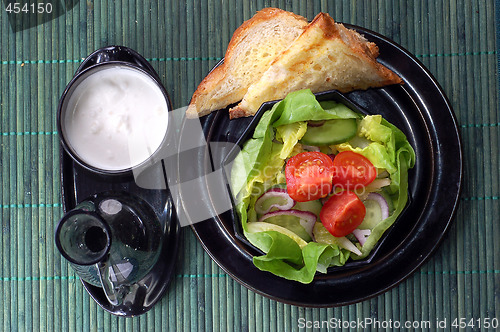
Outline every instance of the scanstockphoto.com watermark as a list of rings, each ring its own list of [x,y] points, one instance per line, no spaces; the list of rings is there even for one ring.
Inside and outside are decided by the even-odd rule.
[[[446,318],[433,320],[407,320],[403,321],[390,319],[386,320],[381,320],[371,317],[359,318],[355,320],[344,320],[337,318],[331,318],[327,320],[307,320],[304,318],[298,318],[297,325],[300,330],[310,329],[333,330],[341,329],[374,330],[386,329],[391,330],[415,330],[432,331],[446,329],[474,329],[497,330],[500,326],[498,318],[460,318],[448,319]]]
[[[298,318],[298,329],[325,329],[329,330],[342,329],[423,329],[428,330],[432,328],[432,325],[430,321],[406,321],[402,322],[397,320],[379,320],[375,318],[368,317],[363,319],[359,318],[355,320],[344,320],[336,318],[330,318],[329,320],[315,321],[306,320],[305,318]]]
[[[238,176],[239,180],[234,183],[230,180],[233,167],[237,160],[227,160],[223,165],[221,161],[228,154],[235,156],[240,152],[240,147],[235,143],[223,141],[211,141],[207,142],[201,122],[197,119],[188,119],[183,122],[182,128],[169,128],[170,131],[179,136],[161,148],[160,152],[156,153],[146,168],[133,170],[134,180],[138,186],[147,189],[168,189],[173,199],[181,226],[186,226],[210,219],[232,209],[233,201],[237,201],[238,193],[247,188],[246,180],[250,174],[265,182],[273,179],[280,170],[275,166],[261,165],[257,163],[250,165],[244,161],[240,161],[238,165]],[[351,190],[362,196],[366,187],[350,182],[341,186],[336,185],[333,189],[331,181],[328,183],[316,183],[312,186],[300,188],[315,197],[318,191],[325,192],[324,187],[334,191]],[[185,114],[186,106],[172,111],[168,120],[171,125],[180,123]],[[266,186],[253,186],[252,195],[260,195],[259,190],[266,190]],[[163,171],[150,171],[155,168],[163,169],[165,180],[159,180],[158,175]],[[349,172],[339,168],[338,173]],[[134,150],[130,149],[128,154],[133,155]],[[360,169],[356,170],[362,174],[366,171]],[[207,199],[207,187],[211,198]],[[129,141],[129,146],[135,145]],[[205,165],[199,164],[205,160]]]
[[[169,111],[169,129],[171,136],[152,157],[145,166],[133,170],[133,174],[136,185],[145,189],[168,189],[172,198],[180,225],[184,227],[213,218],[233,208],[232,201],[228,187],[228,179],[232,166],[231,161],[224,165],[220,163],[220,157],[235,149],[236,153],[240,151],[236,143],[211,141],[207,142],[202,125],[199,119],[183,119],[187,106]],[[129,142],[129,154],[133,160],[132,155],[138,152],[133,150],[134,142]],[[207,197],[207,189],[212,195]],[[161,178],[160,174],[165,176]]]

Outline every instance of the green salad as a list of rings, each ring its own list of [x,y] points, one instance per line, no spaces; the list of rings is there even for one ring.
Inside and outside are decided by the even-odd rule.
[[[379,115],[363,115],[355,112],[343,104],[332,101],[318,102],[309,89],[291,93],[263,114],[253,133],[233,162],[231,170],[231,189],[235,197],[236,207],[245,237],[266,254],[252,258],[257,268],[287,279],[309,284],[317,272],[326,273],[329,267],[344,265],[349,259],[359,260],[367,257],[385,232],[395,221],[406,205],[408,198],[408,170],[415,165],[415,152],[402,132]]]

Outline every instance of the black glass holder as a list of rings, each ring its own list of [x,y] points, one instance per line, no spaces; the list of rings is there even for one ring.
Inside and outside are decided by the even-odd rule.
[[[70,211],[82,201],[95,194],[105,192],[127,192],[145,201],[153,210],[160,222],[163,233],[163,244],[159,259],[150,272],[136,284],[148,286],[139,288],[148,290],[133,294],[133,299],[128,295],[127,301],[119,305],[112,305],[107,299],[102,288],[94,286],[82,280],[83,285],[91,297],[105,310],[115,315],[122,316],[134,316],[142,314],[149,310],[162,298],[175,275],[175,269],[180,244],[181,230],[176,214],[174,202],[167,185],[166,169],[173,166],[168,164],[168,160],[162,160],[147,169],[148,176],[157,179],[158,183],[157,189],[149,189],[138,185],[131,170],[112,173],[103,171],[90,167],[76,158],[61,139],[60,155],[61,181],[63,204],[64,212]],[[167,101],[169,113],[172,111],[170,100],[160,81],[159,76],[145,58],[129,48],[121,46],[108,46],[95,51],[84,60],[77,70],[74,78],[69,84],[61,99],[61,102],[77,77],[96,66],[112,63],[125,66],[130,66],[145,72],[156,81],[162,90]],[[166,135],[164,144],[175,145],[175,136],[171,133]],[[58,119],[58,131],[61,125]],[[59,119],[61,109],[57,112]]]

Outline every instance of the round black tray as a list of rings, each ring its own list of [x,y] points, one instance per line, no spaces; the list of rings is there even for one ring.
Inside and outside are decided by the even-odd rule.
[[[461,141],[454,113],[446,97],[437,82],[423,65],[413,56],[397,44],[378,34],[359,27],[345,24],[377,44],[380,50],[379,61],[401,77],[405,84],[348,93],[345,97],[373,114],[380,114],[403,131],[416,152],[416,164],[409,174],[409,189],[412,200],[370,262],[350,269],[331,269],[328,274],[318,274],[310,285],[287,280],[259,270],[252,264],[252,258],[257,252],[237,238],[233,225],[234,211],[221,212],[210,219],[192,224],[192,229],[207,252],[221,267],[239,283],[260,294],[279,301],[300,306],[319,307],[339,306],[358,302],[380,294],[395,286],[413,273],[435,251],[445,234],[452,220],[459,201],[463,169]],[[201,177],[220,165],[231,149],[231,143],[235,143],[244,133],[252,118],[229,120],[227,110],[220,110],[200,119],[207,145],[205,149],[200,149],[194,161]],[[224,183],[216,183],[199,180],[199,191],[206,208],[216,210],[210,203],[222,192],[227,191]],[[180,144],[187,139],[187,131],[181,131]],[[189,197],[183,197],[181,192],[182,204],[189,202]],[[184,120],[184,126],[194,120]]]

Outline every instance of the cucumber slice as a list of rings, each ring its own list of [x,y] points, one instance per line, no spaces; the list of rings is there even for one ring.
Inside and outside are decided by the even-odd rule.
[[[264,222],[252,222],[247,224],[248,231],[247,238],[251,238],[253,233],[263,232],[268,231],[276,231],[288,236],[292,239],[298,244],[301,249],[308,243],[298,236],[293,232],[281,226],[268,223]],[[256,245],[261,249],[266,252],[262,247],[254,243]]]
[[[320,200],[312,200],[314,201],[298,202],[297,202],[293,208],[293,209],[303,211],[308,211],[313,213],[318,217],[316,221],[319,221],[319,215],[321,211],[322,207]]]
[[[300,141],[302,144],[318,146],[337,144],[348,141],[356,135],[357,129],[357,124],[356,119],[336,119],[325,121],[324,124],[318,127],[312,126],[308,126],[306,132]]]
[[[367,198],[363,203],[366,209],[366,214],[364,219],[358,228],[361,229],[372,229],[379,223],[389,217],[390,206],[385,197],[378,193],[370,193]]]
[[[373,229],[382,219],[382,212],[380,206],[376,201],[372,200],[366,200],[362,203],[364,204],[366,209],[366,213],[365,217],[362,222],[358,227],[360,229]]]
[[[280,215],[274,216],[269,218],[265,220],[266,223],[275,225],[280,226],[292,232],[298,236],[305,241],[308,242],[312,240],[311,236],[301,224],[300,222],[300,218],[296,216],[288,215]]]

